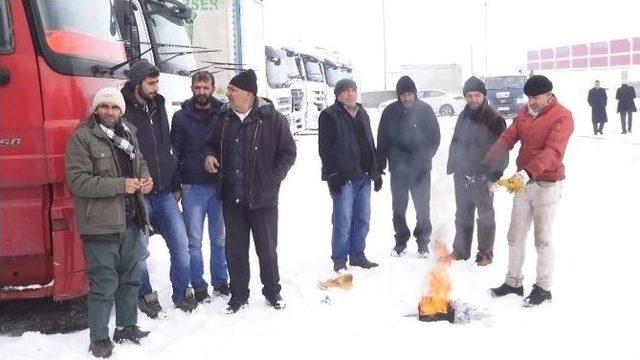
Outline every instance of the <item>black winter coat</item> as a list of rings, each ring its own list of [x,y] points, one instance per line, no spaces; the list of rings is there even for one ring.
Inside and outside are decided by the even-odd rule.
[[[381,172],[377,164],[375,155],[376,151],[368,114],[362,106],[358,104],[359,108],[355,118],[350,115],[341,103],[336,100],[334,104],[325,109],[320,113],[318,134],[319,152],[322,164],[322,180],[326,180],[336,173],[346,179],[361,179],[365,172],[369,172],[369,177],[374,180]],[[354,130],[353,121],[359,121],[364,128],[365,135],[372,161],[371,169],[362,169],[360,155],[360,148]]]
[[[430,105],[416,98],[415,104],[409,108],[405,108],[399,100],[386,107],[382,114],[377,135],[377,160],[380,167],[384,171],[388,159],[390,172],[398,172],[404,174],[411,174],[422,173],[430,171],[432,166],[432,159],[439,147],[441,138],[439,125],[434,112]]]
[[[449,156],[447,166],[447,174],[456,174],[473,176],[489,150],[499,137],[506,129],[506,123],[502,116],[496,111],[485,101],[481,108],[473,115],[467,105],[459,115],[456,123],[449,150]],[[508,164],[508,155],[504,160],[494,168],[490,169],[488,176],[489,180],[495,181],[501,177]]]
[[[171,135],[172,144],[178,161],[178,172],[180,180],[182,184],[209,184],[214,183],[217,178],[214,174],[208,173],[204,168],[204,162],[205,142],[212,130],[216,121],[218,121],[224,104],[216,98],[212,98],[211,106],[207,113],[207,117],[203,119],[200,113],[195,107],[193,97],[183,103],[182,109],[176,112],[172,118]]]
[[[161,190],[174,192],[180,190],[180,185],[176,170],[177,164],[171,144],[169,126],[164,97],[158,94],[148,103],[148,112],[144,107],[134,96],[134,90],[127,83],[121,90],[126,103],[126,111],[123,117],[137,127],[137,138],[143,155],[154,183],[153,191]]]
[[[248,203],[250,209],[256,209],[277,206],[280,183],[284,180],[289,170],[295,162],[296,156],[296,146],[290,130],[288,122],[285,116],[276,110],[271,101],[263,98],[258,98],[248,116],[253,118],[246,130],[251,134],[250,159],[242,159],[250,162],[249,187]],[[223,161],[226,157],[225,153],[231,150],[226,139],[229,121],[241,121],[231,108],[225,106],[225,110],[220,116],[220,121],[216,122],[211,133],[205,143],[205,154],[215,156],[220,163],[219,174],[221,180],[219,185],[221,191],[228,191],[224,184],[230,174],[224,172],[225,165]],[[222,194],[224,199],[226,194]]]
[[[593,88],[589,90],[588,97],[588,102],[592,109],[592,123],[608,122],[606,110],[607,100],[606,90],[603,88]]]
[[[617,113],[624,111],[636,112],[637,111],[634,100],[636,97],[635,91],[633,87],[626,84],[623,84],[619,89],[618,87],[616,94],[616,99],[618,100]]]

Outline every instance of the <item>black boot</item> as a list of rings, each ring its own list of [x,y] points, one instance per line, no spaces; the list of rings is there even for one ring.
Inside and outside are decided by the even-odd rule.
[[[346,261],[342,260],[334,260],[334,265],[333,267],[335,272],[338,273],[342,271],[346,271],[347,269]]]
[[[136,324],[131,326],[127,326],[122,329],[115,329],[113,337],[114,342],[119,343],[123,343],[127,341],[131,342],[135,344],[140,344],[140,340],[145,337],[149,335],[150,331],[142,331]]]
[[[367,269],[373,268],[379,266],[377,263],[369,261],[366,257],[362,256],[361,258],[355,261],[350,261],[350,265],[352,266],[356,266],[361,267]]]
[[[510,286],[505,283],[499,287],[490,289],[491,294],[495,297],[501,297],[510,294],[515,294],[519,296],[523,296],[523,288],[522,286],[518,287],[514,287]]]
[[[524,299],[524,306],[528,307],[540,305],[541,303],[552,300],[551,292],[540,287],[535,283],[531,292],[529,296]]]
[[[208,292],[208,288],[207,284],[202,286],[196,286],[193,288],[195,300],[199,303],[208,302],[212,301],[211,300],[211,298]]]
[[[182,310],[186,312],[190,312],[197,308],[198,304],[194,295],[193,289],[189,288],[186,290],[185,297],[176,303],[175,302],[175,307]]]
[[[139,310],[146,314],[148,316],[153,319],[157,318],[159,313],[163,310],[158,300],[158,295],[156,291],[151,292],[153,293],[148,294],[138,300],[138,306]]]
[[[268,302],[273,308],[278,310],[286,308],[286,304],[283,299],[280,295],[276,295],[276,296],[266,298]]]
[[[89,348],[90,353],[95,357],[103,358],[107,358],[111,356],[114,345],[109,338],[104,339],[96,341],[91,341]]]

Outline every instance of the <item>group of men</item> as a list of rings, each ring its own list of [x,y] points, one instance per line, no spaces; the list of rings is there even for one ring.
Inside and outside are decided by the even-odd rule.
[[[589,90],[587,99],[588,103],[592,109],[592,122],[594,135],[603,135],[604,124],[608,121],[606,109],[608,97],[607,99],[606,89],[600,86],[600,81],[596,80],[593,88]],[[632,116],[637,110],[634,100],[636,96],[634,87],[627,84],[623,84],[616,90],[616,99],[618,100],[617,111],[620,115],[621,125],[621,134],[632,133]]]
[[[80,124],[68,143],[66,154],[66,179],[74,197],[77,229],[83,239],[90,286],[88,300],[91,354],[109,358],[113,349],[108,326],[111,308],[117,308],[113,341],[138,343],[150,333],[137,327],[137,308],[154,319],[163,310],[150,283],[147,265],[150,230],[163,236],[170,254],[170,276],[174,306],[188,313],[210,298],[202,254],[203,226],[207,217],[211,251],[209,260],[212,290],[214,295],[230,295],[226,311],[233,314],[246,306],[249,296],[249,240],[252,233],[259,262],[262,293],[270,306],[278,310],[285,307],[280,285],[277,255],[278,197],[280,185],[296,160],[296,146],[285,117],[268,100],[257,96],[257,78],[252,69],[238,73],[227,86],[228,105],[213,97],[215,82],[211,74],[203,70],[192,75],[192,96],[173,117],[170,128],[163,98],[158,92],[159,69],[146,61],[132,63],[123,89],[105,88],[96,93],[90,116]],[[519,140],[518,172],[504,184],[515,194],[509,234],[509,268],[504,285],[490,290],[496,297],[513,293],[523,296],[522,273],[526,235],[533,221],[538,259],[538,276],[526,303],[533,306],[551,299],[550,282],[552,267],[551,228],[564,177],[563,154],[574,125],[570,112],[557,102],[547,77],[537,75],[530,78],[524,88],[530,100],[510,125],[487,104],[485,83],[472,76],[462,88],[468,104],[458,117],[450,147],[447,173],[454,176],[456,207],[456,232],[451,257],[456,260],[469,259],[477,209],[478,252],[474,261],[481,267],[492,263],[495,232],[493,193],[508,162],[508,153]],[[333,205],[331,245],[334,272],[347,271],[347,264],[368,269],[379,266],[364,255],[371,213],[371,187],[379,192],[389,162],[395,242],[391,255],[404,256],[411,233],[405,217],[410,194],[418,217],[414,231],[420,257],[428,255],[432,227],[430,219],[431,162],[440,144],[440,129],[432,108],[418,98],[415,83],[404,75],[396,86],[398,101],[388,106],[382,115],[375,143],[367,111],[358,102],[357,84],[351,79],[341,79],[335,87],[336,102],[320,113],[318,141],[323,180],[327,182]]]
[[[112,341],[138,343],[150,333],[136,326],[138,308],[153,319],[163,310],[152,287],[146,262],[149,255],[149,229],[163,236],[169,251],[172,299],[176,308],[189,312],[210,299],[208,282],[204,279],[204,260],[202,254],[203,227],[207,217],[211,251],[209,260],[212,290],[215,295],[230,296],[226,312],[235,313],[247,302],[249,295],[249,236],[252,231],[259,259],[263,293],[269,305],[278,310],[285,307],[280,291],[276,250],[279,186],[296,159],[296,147],[286,119],[270,102],[257,96],[257,78],[252,70],[241,72],[230,81],[227,91],[228,106],[213,97],[215,83],[211,72],[197,71],[192,78],[192,95],[174,115],[170,129],[163,96],[158,93],[159,69],[145,60],[131,64],[127,81],[121,90],[109,87],[99,90],[94,98],[90,116],[78,126],[68,143],[65,157],[67,183],[74,196],[77,229],[83,241],[90,287],[87,301],[90,332],[90,352],[97,357],[111,357],[113,347],[108,326],[111,309],[115,303],[117,322]]]

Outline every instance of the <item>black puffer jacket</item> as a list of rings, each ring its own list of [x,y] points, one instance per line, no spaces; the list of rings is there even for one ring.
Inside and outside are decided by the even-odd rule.
[[[180,185],[176,170],[177,162],[172,150],[169,127],[164,98],[158,93],[148,104],[148,110],[134,97],[134,90],[127,82],[121,91],[126,103],[126,111],[124,115],[125,119],[134,124],[138,130],[137,138],[154,183],[153,191],[176,191],[180,189]]]
[[[482,161],[489,150],[506,128],[506,123],[502,116],[497,112],[485,101],[483,105],[476,111],[470,111],[467,105],[459,115],[457,120],[449,150],[449,156],[447,166],[447,174],[454,174],[474,176]],[[495,181],[501,177],[508,164],[508,155],[504,160],[490,171],[488,175],[489,180]]]
[[[250,143],[244,144],[250,148],[249,158],[244,160],[249,162],[248,200],[250,209],[256,209],[277,206],[280,185],[295,162],[296,156],[296,145],[290,131],[287,119],[279,112],[275,108],[269,100],[258,97],[246,121],[246,126],[242,131],[246,136],[241,135],[243,139],[250,139]],[[225,174],[225,159],[229,158],[226,152],[231,150],[231,141],[227,141],[229,122],[234,121],[241,121],[231,108],[225,106],[225,111],[221,113],[220,121],[216,122],[211,133],[205,143],[205,149],[206,155],[214,155],[220,163],[219,171],[221,192],[233,190],[231,186],[225,186],[225,181],[233,181],[232,174]],[[227,196],[223,192],[223,199]]]
[[[338,174],[346,179],[361,179],[365,172],[369,172],[369,178],[374,179],[381,173],[375,157],[376,148],[371,129],[369,116],[362,106],[358,103],[359,109],[354,119],[337,100],[334,104],[323,110],[319,117],[319,153],[322,163],[322,180],[327,180],[331,175]],[[360,122],[364,129],[372,162],[371,169],[362,169],[360,154],[360,147],[352,125],[354,121]]]
[[[386,107],[381,117],[378,133],[377,159],[380,167],[384,170],[388,158],[390,171],[406,174],[413,174],[427,172],[431,170],[433,158],[440,144],[440,128],[434,112],[431,106],[417,98],[415,104],[409,108],[405,108],[399,100]]]

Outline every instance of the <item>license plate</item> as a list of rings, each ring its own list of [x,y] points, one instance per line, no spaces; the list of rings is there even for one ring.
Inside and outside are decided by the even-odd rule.
[[[498,107],[497,110],[500,111],[509,111],[509,107]]]
[[[497,92],[496,95],[497,98],[500,99],[508,98],[510,96],[510,92]]]

